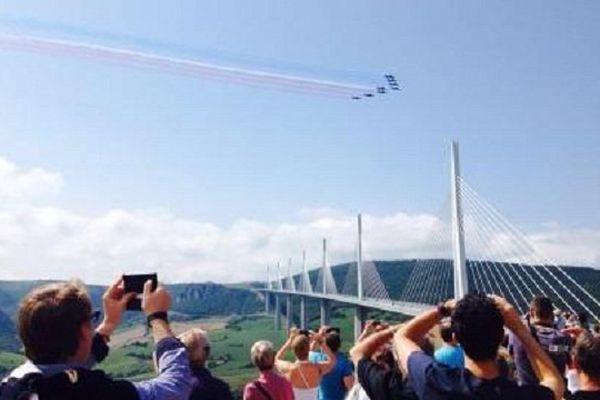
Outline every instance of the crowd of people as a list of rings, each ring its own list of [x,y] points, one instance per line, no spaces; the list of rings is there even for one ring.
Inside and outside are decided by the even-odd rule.
[[[324,326],[314,331],[292,329],[283,345],[277,350],[270,341],[260,340],[252,345],[249,358],[258,371],[258,377],[244,385],[243,400],[360,400],[415,399],[426,400],[449,399],[513,400],[528,399],[600,399],[600,325],[590,326],[586,313],[564,312],[556,309],[549,297],[537,296],[532,299],[527,313],[523,316],[505,299],[494,295],[469,294],[460,299],[451,299],[403,323],[391,324],[375,320],[367,321],[363,331],[346,356],[341,350],[341,334],[338,328]],[[17,325],[27,361],[12,371],[0,384],[0,399],[52,399],[169,400],[234,399],[226,383],[211,374],[206,365],[210,355],[211,345],[207,333],[200,329],[191,329],[176,337],[171,330],[168,318],[170,295],[164,286],[153,289],[151,280],[146,283],[140,302],[155,343],[153,355],[156,377],[136,382],[111,378],[94,366],[108,355],[110,337],[118,325],[127,303],[136,294],[124,293],[122,277],[109,286],[103,296],[103,320],[93,329],[91,301],[82,283],[77,281],[46,284],[35,289],[22,299],[17,316]]]

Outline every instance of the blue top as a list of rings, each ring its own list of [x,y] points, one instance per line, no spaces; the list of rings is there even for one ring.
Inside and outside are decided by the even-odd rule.
[[[185,348],[180,341],[173,337],[167,337],[159,341],[156,345],[156,357],[158,361],[159,375],[152,379],[140,382],[133,382],[140,400],[187,400],[196,381],[191,372],[188,359]]]
[[[408,357],[408,376],[412,386],[419,399],[436,400],[443,400],[451,398],[486,400],[554,400],[554,394],[549,388],[538,385],[528,385],[518,386],[516,382],[500,376],[493,379],[484,379],[476,377],[467,369],[450,368],[444,365],[436,363],[432,357],[421,351],[414,351]]]
[[[344,354],[340,352],[336,352],[336,362],[331,371],[323,375],[318,390],[318,400],[344,400],[347,391],[343,381],[343,378],[353,374],[353,368],[351,363]],[[310,352],[308,361],[315,362],[325,361],[327,358],[323,352]]]
[[[444,345],[434,352],[434,358],[437,362],[453,368],[464,368],[464,353],[462,347],[458,346],[448,345]]]

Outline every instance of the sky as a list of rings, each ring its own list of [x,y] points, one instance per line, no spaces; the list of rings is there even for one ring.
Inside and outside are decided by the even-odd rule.
[[[352,260],[355,245],[355,214],[364,213],[366,254],[373,258],[426,257],[430,232],[448,196],[449,141],[459,140],[463,178],[554,261],[600,267],[600,31],[598,2],[518,1],[345,2],[205,1],[108,1],[92,4],[73,1],[35,2],[4,1],[0,6],[0,33],[84,42],[286,74],[307,74],[319,79],[358,82],[394,73],[403,90],[359,101],[239,85],[85,59],[0,48],[0,279],[65,278],[77,275],[90,282],[104,283],[120,272],[158,271],[165,282],[204,281],[233,282],[265,278],[265,265],[286,264],[289,256],[298,270],[302,248],[307,250],[309,265],[319,264],[321,237],[329,238],[331,263]]]

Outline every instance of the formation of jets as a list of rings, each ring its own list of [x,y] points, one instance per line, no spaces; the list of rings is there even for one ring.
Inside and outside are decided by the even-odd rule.
[[[394,75],[390,74],[385,74],[384,77],[387,82],[387,86],[379,86],[375,89],[377,94],[386,94],[388,90],[400,90],[400,87]],[[353,95],[352,98],[354,100],[359,100],[365,97],[374,97],[374,93],[368,92],[361,95],[363,96],[357,95]]]

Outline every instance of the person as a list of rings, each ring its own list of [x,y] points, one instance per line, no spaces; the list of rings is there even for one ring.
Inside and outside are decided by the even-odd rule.
[[[537,295],[533,298],[530,304],[529,309],[528,318],[526,318],[526,324],[531,333],[536,340],[551,358],[560,373],[564,374],[569,355],[571,345],[572,341],[569,335],[558,330],[554,326],[554,317],[552,301],[547,297]],[[515,362],[517,380],[521,385],[538,383],[538,379],[529,361],[525,350],[520,340],[514,333],[510,333],[508,349]]]
[[[325,342],[331,351],[335,354],[335,362],[333,367],[330,372],[324,374],[318,389],[318,400],[343,400],[347,392],[354,384],[353,368],[351,363],[346,356],[339,350],[341,346],[341,339],[339,329],[325,326],[320,329],[325,336]],[[308,359],[312,362],[320,362],[324,360],[328,357],[323,351],[311,351]]]
[[[579,311],[577,314],[577,318],[579,322],[579,325],[584,329],[588,331],[590,330],[589,321],[589,314],[585,311]]]
[[[376,356],[386,344],[391,341],[395,333],[400,327],[400,325],[394,325],[390,327],[384,324],[380,323],[369,336],[361,334],[358,341],[350,350],[350,355],[356,369],[357,378],[360,385],[370,400],[414,400],[418,398],[409,386],[395,363],[390,367],[383,365],[375,360]],[[372,322],[368,320],[363,333],[373,329]]]
[[[440,348],[435,351],[434,356],[435,361],[453,368],[464,368],[464,353],[457,340],[451,326],[448,324],[442,324],[440,331],[440,335],[444,343]]]
[[[323,339],[323,332],[318,332],[310,338],[307,334],[299,333],[297,329],[292,329],[286,341],[276,354],[276,363],[277,367],[286,377],[291,382],[296,400],[315,400],[317,397],[317,391],[322,378],[327,373],[332,369],[336,361],[336,357]],[[322,361],[311,362],[308,358],[311,345],[311,340],[322,348],[327,357]],[[285,353],[291,348],[297,360],[293,363],[284,360]]]
[[[167,313],[170,303],[170,296],[167,290],[160,285],[152,292],[152,281],[145,282],[141,303],[142,309],[152,330],[159,373],[154,379],[138,382],[112,379],[99,370],[91,370],[92,365],[107,355],[110,336],[119,323],[127,303],[136,293],[124,293],[123,278],[119,277],[109,287],[103,296],[104,319],[94,332],[91,322],[91,300],[82,282],[76,280],[48,284],[35,288],[22,299],[18,310],[17,323],[19,336],[23,344],[27,361],[12,371],[2,385],[1,399],[38,398],[43,400],[66,399],[156,400],[160,399],[183,400],[188,398],[195,380],[191,373],[184,347],[173,335],[168,322]]]
[[[564,391],[564,383],[553,362],[535,340],[520,318],[514,307],[504,299],[497,296],[486,296],[482,294],[467,294],[460,301],[450,300],[436,308],[423,312],[401,327],[395,334],[394,343],[398,359],[402,369],[408,372],[411,384],[419,399],[433,400],[454,398],[467,399],[507,399],[514,400],[561,399]],[[465,354],[465,369],[450,368],[434,362],[433,358],[422,352],[417,343],[428,332],[443,318],[451,315],[451,325]],[[520,386],[499,374],[497,359],[498,350],[504,335],[504,325],[513,332],[520,340],[541,384]]]
[[[247,384],[244,389],[243,394],[243,400],[294,400],[294,395],[291,384],[287,379],[274,372],[275,360],[275,354],[272,343],[268,341],[262,340],[252,344],[250,355],[252,364],[256,366],[260,373],[259,378]]]
[[[210,354],[211,347],[207,332],[198,328],[193,328],[179,335],[178,339],[183,343],[186,348],[191,369],[193,374],[197,379],[199,383],[195,385],[190,396],[189,400],[210,400],[214,399],[225,400],[234,400],[229,387],[225,382],[213,376],[206,366],[207,360]]]
[[[576,400],[596,400],[600,399],[600,338],[594,336],[584,331],[578,338],[573,349],[572,354],[578,381],[578,389],[574,394],[572,398]]]
[[[561,330],[566,327],[567,322],[562,311],[558,308],[554,310],[554,327],[559,330]]]

